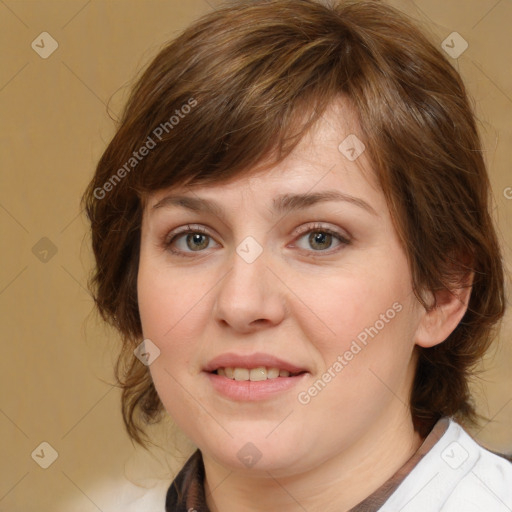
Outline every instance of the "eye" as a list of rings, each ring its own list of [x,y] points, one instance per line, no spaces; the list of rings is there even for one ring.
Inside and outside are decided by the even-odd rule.
[[[204,227],[187,225],[177,229],[170,233],[166,238],[164,242],[165,248],[175,254],[182,256],[191,256],[195,253],[200,253],[219,245],[208,232]],[[322,252],[330,254],[337,251],[340,247],[350,244],[349,238],[340,232],[321,225],[299,227],[298,232],[299,236],[294,244],[297,248],[313,253],[318,253]]]
[[[177,231],[175,231],[168,235],[165,244],[166,248],[176,254],[200,252],[210,248],[215,245],[218,245],[208,233],[205,229],[199,226],[186,226]]]
[[[301,235],[294,244],[298,247],[305,250],[317,252],[333,252],[341,246],[350,244],[350,240],[345,236],[339,232],[323,226],[315,225],[317,226],[308,226],[300,229]],[[327,250],[334,248],[335,250],[329,251]]]

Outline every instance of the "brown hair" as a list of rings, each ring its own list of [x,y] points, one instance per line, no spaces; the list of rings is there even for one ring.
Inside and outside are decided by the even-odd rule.
[[[467,381],[494,337],[493,327],[504,313],[503,271],[498,242],[489,213],[490,189],[475,121],[461,78],[441,52],[404,15],[379,1],[344,1],[323,5],[312,0],[262,0],[235,3],[201,18],[156,55],[134,88],[115,136],[103,154],[83,199],[91,225],[96,268],[91,284],[100,313],[122,333],[123,345],[117,366],[117,377],[122,389],[123,418],[131,438],[144,445],[144,424],[158,419],[162,406],[147,368],[134,357],[133,349],[143,339],[136,290],[141,223],[145,194],[176,185],[217,183],[241,175],[271,156],[276,163],[285,158],[336,98],[347,97],[358,114],[362,139],[371,158],[411,268],[415,293],[424,306],[422,291],[453,289],[471,269],[475,274],[468,310],[461,322],[444,342],[428,350],[421,347],[410,402],[415,428],[424,436],[439,417],[448,415],[470,420],[475,418]]]

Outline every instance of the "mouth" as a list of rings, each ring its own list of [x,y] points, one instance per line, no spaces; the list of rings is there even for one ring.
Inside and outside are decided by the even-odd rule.
[[[281,378],[294,377],[307,373],[306,371],[291,372],[285,369],[281,369],[277,367],[270,367],[261,366],[254,368],[230,367],[219,367],[211,373],[237,381],[249,381],[256,382]]]
[[[228,367],[222,367],[206,373],[211,389],[218,395],[235,402],[253,402],[273,400],[279,398],[288,400],[292,396],[290,392],[306,379],[310,372],[305,371],[292,373],[287,370],[280,370],[274,367],[269,368],[263,367],[252,368]]]
[[[203,367],[203,371],[220,375],[237,380],[264,380],[268,378],[276,378],[284,376],[296,375],[306,372],[308,368],[284,360],[269,354],[262,353],[244,354],[226,353],[216,357]]]
[[[310,375],[310,371],[303,367],[267,354],[261,353],[246,355],[227,353],[213,359],[203,369],[213,390],[220,395],[231,400],[241,402],[249,402],[261,400],[271,400],[278,396],[284,396]]]

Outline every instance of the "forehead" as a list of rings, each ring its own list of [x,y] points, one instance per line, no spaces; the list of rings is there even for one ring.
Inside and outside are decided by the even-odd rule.
[[[370,157],[366,151],[355,110],[345,100],[340,99],[329,106],[312,129],[303,138],[290,154],[279,163],[272,163],[271,159],[264,161],[227,181],[205,185],[192,185],[173,187],[156,191],[148,196],[147,207],[151,208],[170,193],[197,195],[208,198],[224,198],[226,202],[240,195],[248,200],[250,196],[259,202],[266,202],[281,194],[287,193],[291,194],[332,190],[355,196],[362,196],[379,207],[383,206],[384,199]]]

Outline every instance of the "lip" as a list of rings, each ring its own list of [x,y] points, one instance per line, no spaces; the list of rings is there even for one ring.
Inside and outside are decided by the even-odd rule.
[[[273,379],[269,379],[262,381],[238,381],[212,373],[205,373],[205,374],[214,390],[220,394],[232,400],[247,402],[263,400],[272,398],[279,394],[289,390],[298,385],[309,373],[303,373],[296,376],[284,377],[280,377]]]
[[[228,367],[237,368],[246,368],[250,369],[259,367],[276,368],[289,371],[291,373],[308,372],[307,368],[298,366],[289,362],[271,355],[263,353],[258,353],[243,355],[231,353],[226,353],[213,358],[202,370],[210,373],[220,368],[224,368]]]
[[[212,359],[203,370],[211,385],[216,392],[232,400],[249,402],[268,399],[293,388],[301,382],[309,373],[308,369],[268,354],[258,353],[243,355],[231,353],[226,353]],[[212,373],[219,368],[246,368],[251,369],[263,366],[269,368],[277,368],[281,370],[286,370],[291,373],[299,373],[299,375],[269,379],[261,381],[238,381]]]

